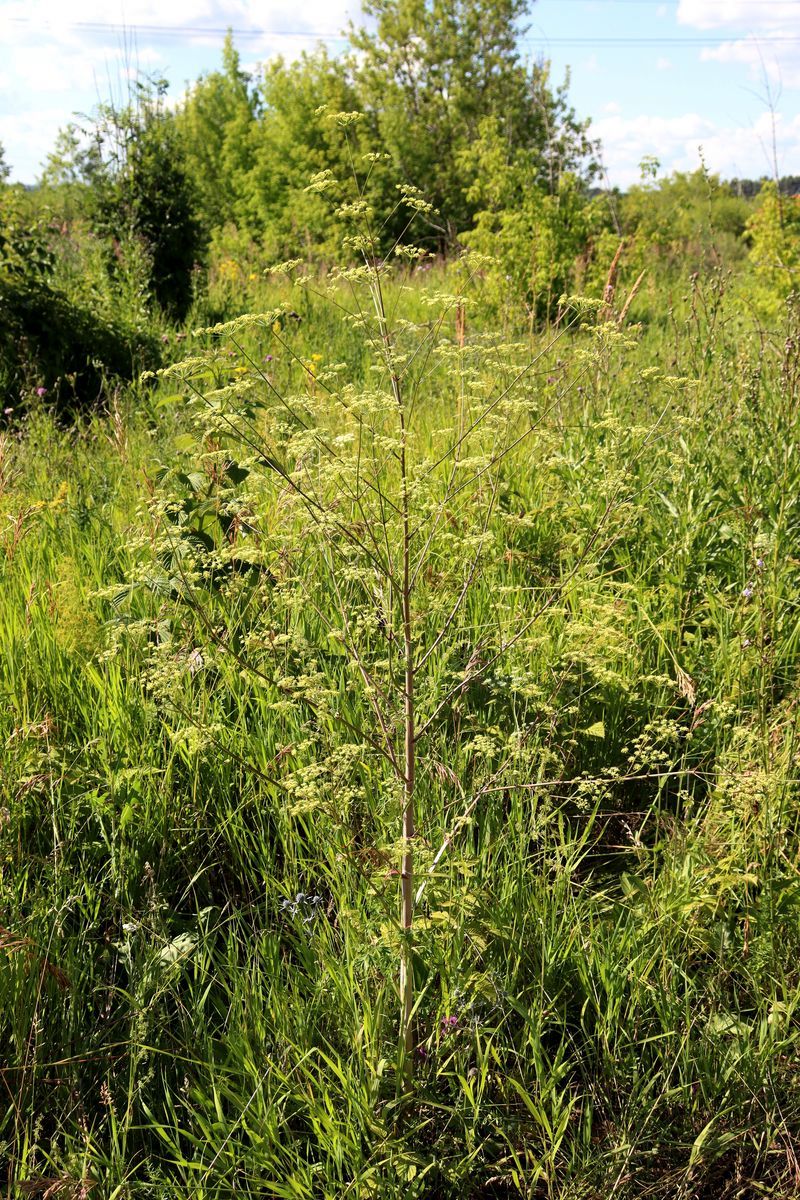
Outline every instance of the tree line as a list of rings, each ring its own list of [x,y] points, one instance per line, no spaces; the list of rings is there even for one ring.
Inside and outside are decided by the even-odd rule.
[[[119,239],[138,233],[151,248],[155,294],[172,311],[186,310],[191,267],[227,226],[258,243],[270,257],[282,258],[300,253],[319,260],[340,252],[342,229],[318,194],[308,190],[309,179],[323,170],[340,179],[371,158],[363,197],[382,222],[381,237],[388,250],[402,231],[403,214],[397,203],[399,186],[417,187],[434,207],[426,227],[431,253],[448,254],[479,225],[484,211],[538,203],[563,191],[584,193],[598,171],[597,146],[569,103],[566,83],[554,87],[547,62],[524,64],[517,48],[527,4],[522,0],[370,0],[363,6],[372,28],[350,28],[350,52],[334,58],[322,47],[293,61],[271,60],[254,76],[244,71],[230,34],[225,41],[221,67],[197,79],[174,110],[166,104],[166,80],[139,80],[126,106],[102,105],[91,122],[66,128],[48,162],[41,182],[48,188],[72,188],[99,231]],[[323,110],[361,114],[345,152]]]
[[[417,240],[430,257],[444,262],[466,248],[486,256],[485,301],[532,324],[557,319],[563,294],[582,291],[601,297],[609,266],[623,240],[622,273],[682,271],[752,260],[765,310],[772,313],[794,283],[798,217],[794,178],[776,184],[723,183],[704,169],[659,178],[657,159],[642,162],[642,182],[623,195],[602,185],[601,147],[569,100],[569,77],[555,82],[548,61],[525,62],[518,51],[528,4],[523,0],[365,0],[369,28],[350,26],[348,52],[334,57],[321,47],[290,62],[277,57],[248,74],[229,34],[219,67],[194,81],[176,105],[169,102],[164,78],[135,79],[124,103],[108,103],[61,131],[35,190],[10,186],[0,151],[0,388],[10,393],[80,376],[100,388],[105,366],[127,374],[156,353],[166,325],[184,321],[210,293],[215,273],[229,284],[220,313],[249,300],[234,287],[276,261],[297,257],[323,270],[346,253],[346,214],[331,209],[323,192],[338,181],[360,177],[359,201],[372,222],[375,241],[388,256],[403,234],[410,190],[427,201]],[[344,143],[332,117],[354,114]]]

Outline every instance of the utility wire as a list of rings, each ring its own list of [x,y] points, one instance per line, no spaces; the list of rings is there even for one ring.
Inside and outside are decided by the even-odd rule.
[[[46,29],[59,30],[80,30],[91,32],[139,33],[148,35],[179,36],[224,36],[230,33],[233,37],[275,37],[302,38],[313,37],[337,40],[348,40],[347,35],[340,32],[335,33],[318,30],[273,30],[261,28],[239,29],[229,27],[181,26],[86,21],[82,22],[60,21],[43,21],[27,17],[11,17],[8,21],[18,24],[35,24],[38,30]]]
[[[129,24],[102,22],[64,22],[46,23],[30,18],[9,18],[14,23],[36,25],[37,30],[50,29],[82,30],[88,32],[107,32],[141,34],[150,37],[218,37],[230,34],[235,38],[313,38],[327,40],[349,41],[347,34],[315,30],[272,30],[264,28],[239,29],[218,27]],[[731,35],[725,36],[692,35],[680,36],[676,35],[562,36],[542,35],[525,35],[518,40],[522,44],[531,44],[612,47],[632,46],[645,47],[719,46],[735,37],[736,41],[752,40],[760,45],[775,45],[800,43],[800,34]],[[643,3],[650,0],[612,0],[610,2]]]
[[[527,37],[518,39],[522,42],[529,42],[583,46],[684,46],[720,46],[733,40],[738,42],[751,41],[761,44],[783,44],[800,42],[800,35],[756,35],[734,34],[710,37],[669,35],[665,36],[612,36],[602,37],[578,36],[570,37],[548,36],[544,34],[538,37]]]

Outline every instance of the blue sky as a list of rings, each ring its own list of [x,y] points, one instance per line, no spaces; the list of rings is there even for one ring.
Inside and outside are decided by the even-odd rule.
[[[664,171],[693,169],[700,163],[700,146],[708,167],[726,176],[755,177],[772,173],[774,127],[779,172],[800,175],[800,0],[540,0],[531,6],[528,33],[520,48],[526,57],[549,57],[556,81],[571,68],[571,98],[579,114],[592,117],[594,133],[601,137],[609,182],[624,187],[637,179],[642,157],[657,156]],[[290,58],[322,37],[334,51],[349,17],[360,18],[360,0],[173,0],[33,0],[0,0],[0,136],[14,180],[34,181],[59,128],[112,93],[119,95],[126,76],[138,67],[167,76],[176,99],[190,80],[219,64],[222,32],[228,25],[244,32],[237,40],[244,63],[250,67],[279,52]]]

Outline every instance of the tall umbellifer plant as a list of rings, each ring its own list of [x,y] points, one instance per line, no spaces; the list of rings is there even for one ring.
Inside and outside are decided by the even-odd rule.
[[[395,856],[400,892],[398,932],[401,1078],[410,1086],[415,1042],[414,909],[455,833],[452,825],[439,848],[418,834],[417,794],[419,777],[447,779],[443,747],[460,733],[459,714],[476,683],[516,653],[524,673],[526,635],[565,585],[563,579],[532,601],[530,587],[513,586],[513,559],[505,555],[506,524],[496,517],[509,456],[526,450],[545,412],[563,397],[537,398],[533,372],[553,343],[533,355],[528,345],[498,345],[469,335],[469,298],[482,264],[473,257],[459,263],[460,288],[452,294],[405,286],[427,253],[413,244],[412,228],[429,216],[429,205],[415,188],[400,187],[394,213],[375,215],[367,200],[371,172],[380,155],[354,156],[352,176],[341,181],[325,170],[310,183],[351,227],[344,246],[345,264],[323,278],[304,276],[298,262],[280,268],[297,286],[324,297],[355,332],[353,343],[367,361],[358,383],[353,363],[325,363],[323,354],[298,349],[297,301],[204,330],[205,351],[161,373],[177,380],[196,417],[198,457],[191,470],[172,471],[160,507],[164,531],[160,588],[194,608],[210,648],[186,647],[187,664],[202,664],[208,654],[228,655],[242,672],[268,690],[274,708],[306,712],[315,729],[336,729],[346,737],[350,763],[369,758],[368,787],[394,797],[396,833],[372,860]],[[311,763],[292,799],[300,811],[324,800]],[[509,588],[488,596],[484,576],[486,563],[510,563]],[[463,829],[478,800],[509,762],[504,760],[465,802],[454,829]],[[382,231],[404,212],[405,237],[386,246]],[[358,114],[331,114],[349,145]]]

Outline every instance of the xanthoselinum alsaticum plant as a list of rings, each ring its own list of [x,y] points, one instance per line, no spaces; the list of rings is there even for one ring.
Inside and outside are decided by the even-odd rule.
[[[468,713],[480,705],[480,687],[503,672],[523,679],[541,613],[556,602],[625,516],[628,481],[625,470],[608,470],[605,508],[593,521],[570,572],[553,586],[531,589],[518,573],[498,504],[512,457],[526,454],[564,390],[539,396],[535,377],[556,341],[586,318],[582,308],[534,356],[528,345],[467,336],[467,320],[486,260],[468,255],[458,265],[456,291],[425,292],[413,317],[397,315],[409,275],[428,255],[413,239],[435,216],[418,189],[401,186],[393,214],[375,214],[368,201],[370,175],[381,155],[355,160],[347,181],[322,171],[308,186],[331,200],[337,219],[349,224],[341,265],[321,278],[296,261],[278,267],[313,304],[324,300],[350,328],[366,367],[356,379],[350,362],[327,362],[323,347],[309,356],[295,349],[299,312],[288,303],[197,332],[206,349],[160,374],[176,381],[195,418],[194,469],[165,472],[159,499],[161,569],[150,583],[194,614],[192,654],[223,672],[223,660],[265,692],[273,714],[304,712],[308,739],[300,746],[267,748],[264,784],[279,789],[295,819],[326,819],[360,872],[368,874],[382,922],[380,937],[399,962],[399,1089],[410,1090],[415,1047],[416,975],[433,985],[414,940],[415,908],[436,891],[450,848],[472,821],[481,798],[518,778],[524,735],[478,734]],[[436,793],[451,793],[445,836],[427,829],[426,805]],[[154,689],[177,690],[174,645],[151,677]],[[365,792],[379,798],[380,825],[366,832],[358,823]],[[507,562],[506,585],[487,596],[483,568]],[[319,114],[337,124],[348,144],[358,113]],[[387,246],[382,229],[404,212],[405,235]],[[566,387],[597,375],[596,358],[587,350],[586,363]],[[606,358],[621,335],[609,326],[598,341]],[[388,889],[399,878],[400,916],[394,919]],[[527,704],[524,687],[516,687],[514,703]],[[461,763],[461,778],[447,762]]]

